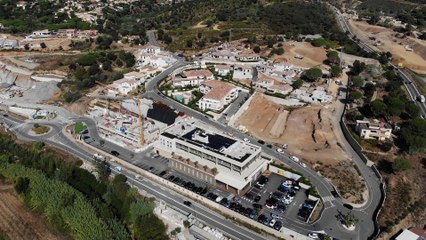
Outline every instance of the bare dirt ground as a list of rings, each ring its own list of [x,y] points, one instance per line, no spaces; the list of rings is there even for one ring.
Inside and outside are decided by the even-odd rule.
[[[402,39],[395,37],[396,33],[391,29],[379,26],[369,25],[368,23],[361,21],[356,21],[350,20],[349,25],[354,32],[360,39],[362,41],[370,45],[374,49],[381,51],[388,51],[392,53],[393,57],[393,62],[396,64],[401,64],[421,74],[426,74],[426,41],[424,41],[410,37]],[[380,40],[384,45],[380,46],[374,46],[373,44]],[[406,51],[405,46],[409,45],[414,51]],[[376,41],[368,39],[370,37],[375,37]]]
[[[25,240],[29,239],[36,240],[40,239],[41,240],[68,239],[66,237],[49,230],[47,226],[40,220],[40,216],[33,214],[23,205],[21,201],[16,195],[13,188],[13,185],[6,185],[0,182],[0,231],[5,235],[7,239],[20,240]]]
[[[291,41],[283,43],[283,47],[286,52],[282,55],[276,55],[271,59],[279,61],[287,61],[295,65],[303,67],[310,68],[316,66],[323,65],[323,62],[326,58],[326,50],[323,48],[313,47],[310,43],[306,42],[298,42]],[[298,55],[303,56],[303,59],[296,59],[295,56]]]
[[[345,199],[350,202],[357,203],[362,203],[365,198],[365,187],[348,155],[342,149],[339,145],[337,138],[333,130],[332,122],[335,113],[333,105],[325,106],[312,106],[293,109],[280,105],[269,100],[263,94],[258,94],[251,102],[249,107],[236,122],[237,126],[242,125],[246,127],[252,135],[271,143],[282,144],[287,143],[289,146],[286,152],[296,155],[313,168],[319,171],[325,176],[331,179]],[[280,133],[270,134],[277,120],[285,124],[285,129]],[[286,121],[282,121],[279,116],[287,110],[291,111]]]

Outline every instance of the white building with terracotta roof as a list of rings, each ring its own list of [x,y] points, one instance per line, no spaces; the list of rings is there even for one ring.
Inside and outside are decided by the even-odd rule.
[[[140,83],[138,80],[124,78],[119,80],[113,82],[113,83],[108,86],[108,91],[109,95],[118,95],[116,94],[126,95],[130,92],[134,90],[136,90]]]
[[[253,78],[254,70],[252,66],[242,65],[235,65],[233,71],[233,79],[238,80],[250,80],[250,82]]]
[[[229,104],[237,98],[238,94],[238,90],[234,85],[224,82],[216,80],[209,80],[203,82],[200,86],[200,93],[206,94],[198,101],[198,107],[203,110],[207,110],[208,109],[214,111],[221,111],[225,106]]]
[[[228,65],[215,65],[215,71],[216,71],[218,75],[222,76],[226,76],[231,72],[232,68]]]
[[[173,84],[173,86],[177,87],[194,86],[198,86],[203,82],[209,80],[214,80],[214,76],[212,72],[210,70],[204,69],[198,69],[194,70],[188,70],[176,75],[172,78]]]
[[[290,93],[293,89],[291,85],[286,83],[284,83],[262,73],[259,73],[258,78],[255,84],[256,87],[263,89],[270,93],[277,93],[285,95]]]

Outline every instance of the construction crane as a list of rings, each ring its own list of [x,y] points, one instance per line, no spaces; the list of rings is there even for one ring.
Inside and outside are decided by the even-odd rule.
[[[140,129],[140,144],[142,147],[145,143],[144,133],[143,124],[142,107],[142,100],[143,99],[139,98],[135,101],[137,102],[138,110],[139,119]]]

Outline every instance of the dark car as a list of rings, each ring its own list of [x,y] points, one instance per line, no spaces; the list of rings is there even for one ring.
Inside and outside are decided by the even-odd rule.
[[[183,203],[187,206],[189,207],[193,205],[192,204],[190,201],[184,201]]]
[[[175,176],[172,175],[168,177],[168,179],[169,181],[173,181],[175,177]]]
[[[277,221],[274,225],[273,228],[278,231],[282,228],[282,222],[281,221]]]
[[[256,203],[260,201],[261,200],[261,196],[259,195],[258,195],[254,198],[254,202],[256,202]]]
[[[262,140],[258,140],[258,143],[264,145],[266,143]]]
[[[254,202],[253,207],[256,209],[262,209],[263,207],[261,204],[255,203]]]
[[[85,129],[81,131],[80,134],[88,134],[89,132],[89,130],[87,129]]]
[[[112,155],[117,157],[118,156],[120,155],[119,152],[118,152],[114,150],[112,150],[111,153]]]
[[[265,183],[267,183],[269,180],[269,178],[265,176],[261,175],[259,178],[259,181]]]
[[[334,196],[332,197],[338,198],[339,196],[337,192],[338,191],[333,191],[335,190],[331,191],[331,194]]]
[[[353,206],[349,204],[345,204],[347,203],[343,204],[343,206],[350,210],[354,209],[353,208]]]
[[[272,148],[272,145],[270,144],[265,145],[269,148]]]
[[[262,214],[258,217],[257,221],[258,219],[258,222],[263,223],[265,221],[266,217],[264,214]]]
[[[162,171],[159,175],[161,177],[163,177],[166,173],[166,171]]]

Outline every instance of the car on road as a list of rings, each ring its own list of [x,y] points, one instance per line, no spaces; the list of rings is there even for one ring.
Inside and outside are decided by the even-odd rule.
[[[149,172],[152,172],[156,169],[154,167],[150,167],[149,170]]]
[[[85,129],[81,131],[80,134],[88,134],[89,132],[89,130],[87,129]]]
[[[290,159],[296,162],[299,162],[300,160],[298,157],[294,156],[290,156]]]
[[[317,233],[308,233],[307,236],[312,239],[319,239],[319,237]]]
[[[278,148],[275,150],[279,153],[283,153],[284,152],[283,149],[279,148]]]
[[[193,204],[189,201],[185,201],[183,202],[186,206],[191,207],[192,205]]]
[[[119,152],[118,152],[114,150],[111,151],[111,155],[112,155],[116,157],[120,155]]]
[[[265,145],[269,148],[272,148],[272,145],[270,144]]]
[[[354,209],[353,208],[353,206],[349,204],[345,203],[344,202],[343,206],[350,210]]]
[[[88,136],[84,136],[83,138],[84,142],[87,142],[85,143],[89,144],[95,141],[94,139]]]
[[[301,166],[305,168],[308,166],[304,163],[300,163]]]
[[[119,166],[117,166],[114,168],[117,172],[121,172],[122,170],[123,169]]]
[[[251,141],[247,138],[242,139],[246,142],[250,142]]]
[[[258,140],[257,142],[260,144],[264,145],[266,143],[262,140]]]
[[[135,175],[135,179],[140,179],[142,177],[139,175]]]
[[[335,190],[331,191],[331,194],[334,196],[332,197],[338,198],[339,196],[337,192],[338,191],[333,191]]]

